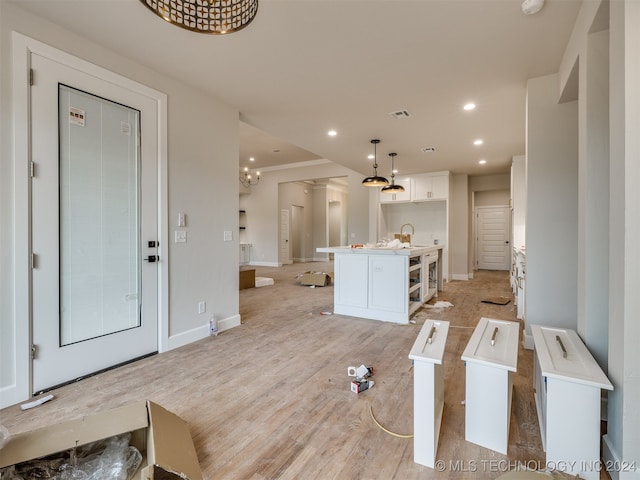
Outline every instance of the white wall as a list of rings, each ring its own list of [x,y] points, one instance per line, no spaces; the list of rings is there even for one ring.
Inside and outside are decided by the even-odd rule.
[[[454,279],[465,280],[473,277],[473,270],[469,269],[468,245],[470,233],[468,220],[470,216],[469,205],[469,197],[468,176],[465,174],[456,174],[452,176],[452,191],[450,195],[450,211],[451,219],[449,243],[449,256],[451,264],[451,278]]]
[[[606,370],[608,353],[608,326],[606,320],[609,308],[608,299],[609,263],[608,256],[601,254],[609,249],[609,87],[608,68],[609,30],[588,35],[585,51],[581,52],[579,60],[579,103],[580,107],[579,170],[579,226],[578,257],[578,281],[577,330],[602,368]]]
[[[474,207],[487,206],[509,206],[510,200],[510,194],[509,190],[493,190],[491,191],[483,191],[475,193]]]
[[[513,243],[512,247],[520,249],[525,246],[526,218],[526,162],[524,156],[514,156],[512,160],[512,168],[511,172],[512,178],[512,190],[511,194],[513,214],[513,224],[512,228],[513,234]]]
[[[411,243],[417,245],[434,245],[434,240],[438,240],[441,245],[445,244],[447,223],[446,212],[446,201],[432,201],[428,202],[415,202],[382,204],[381,209],[385,230],[381,232],[381,236],[390,240],[394,239],[394,235],[400,232],[402,225],[411,224],[414,228],[414,233],[411,238]],[[411,234],[412,230],[410,226],[405,226],[403,233]]]
[[[303,207],[303,218],[301,219],[302,235],[302,239],[301,252],[307,261],[313,258],[314,251],[313,246],[313,230],[314,226],[313,215],[313,206],[314,190],[311,185],[299,182],[280,183],[279,194],[279,210],[285,209],[290,211],[290,224],[291,228],[290,243],[290,261],[295,258],[293,250],[294,245],[293,232],[293,205]],[[248,237],[254,236],[252,231],[248,229],[247,233]],[[248,211],[246,215],[250,219],[252,216],[252,212]]]
[[[22,125],[13,126],[12,53],[11,31],[16,30],[28,36],[157,90],[166,94],[168,99],[168,218],[161,219],[168,227],[172,239],[179,211],[187,214],[188,244],[168,244],[168,255],[161,260],[169,262],[168,335],[167,347],[171,348],[206,336],[209,316],[214,313],[220,321],[238,322],[238,247],[237,234],[232,242],[223,242],[223,230],[238,231],[238,112],[220,101],[153,71],[62,29],[7,2],[0,2],[0,65],[1,157],[0,162],[2,194],[0,217],[3,226],[20,226],[0,229],[1,260],[0,287],[0,356],[0,402],[29,395],[23,367],[29,358],[21,353],[28,350],[28,345],[15,344],[15,328],[23,328],[28,319],[28,295],[28,283],[15,284],[16,274],[29,270],[22,257],[16,258],[16,250],[28,244],[28,238],[13,237],[14,231],[24,232],[28,213],[25,208],[29,198],[16,198],[15,182],[26,183],[26,158],[13,158],[14,137],[25,135]],[[198,301],[206,301],[207,314],[197,314]]]
[[[256,186],[251,187],[251,194],[242,196],[242,204],[251,218],[251,222],[247,229],[247,238],[252,244],[252,256],[251,263],[255,265],[278,266],[280,261],[278,256],[279,220],[278,195],[279,185],[283,183],[319,179],[346,177],[348,183],[347,192],[348,204],[346,216],[347,226],[347,242],[352,243],[364,243],[368,242],[369,222],[369,188],[361,186],[362,174],[358,173],[329,161],[319,161],[303,162],[287,168],[266,168],[261,171],[261,182]],[[314,246],[326,239],[326,230],[321,234],[318,222],[326,223],[326,217],[322,222],[314,211],[314,225],[313,230]],[[325,207],[328,200],[334,199],[331,189],[323,189],[326,202],[321,202]],[[326,259],[327,255],[313,252],[314,257],[318,260]]]
[[[577,291],[576,286],[577,268],[578,220],[578,132],[577,101],[558,105],[558,74],[529,80],[527,84],[527,195],[526,258],[526,335],[530,334],[529,324],[538,324],[576,329]]]
[[[640,465],[640,351],[637,344],[640,337],[640,323],[638,313],[638,293],[640,289],[640,176],[640,88],[640,28],[640,1],[610,1],[610,188],[609,221],[609,337],[608,374],[614,386],[608,397],[608,430],[605,439],[604,453],[605,459],[622,461],[626,464]],[[612,479],[638,479],[638,472],[612,472]]]

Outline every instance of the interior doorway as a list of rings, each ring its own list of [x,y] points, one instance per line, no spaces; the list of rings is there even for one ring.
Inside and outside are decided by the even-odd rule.
[[[510,270],[511,260],[510,236],[511,228],[511,212],[508,206],[476,207],[476,250],[477,268],[491,270]]]
[[[292,262],[305,262],[304,229],[304,216],[305,214],[304,207],[299,205],[291,205],[291,246]]]

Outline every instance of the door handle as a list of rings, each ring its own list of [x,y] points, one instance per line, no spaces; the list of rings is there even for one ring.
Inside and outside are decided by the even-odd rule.
[[[150,256],[144,259],[144,260],[149,262],[150,263],[160,262],[159,261],[159,256],[154,255],[150,255]]]

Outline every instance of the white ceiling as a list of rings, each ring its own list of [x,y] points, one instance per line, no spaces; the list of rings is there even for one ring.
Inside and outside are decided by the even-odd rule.
[[[523,15],[520,0],[261,0],[255,20],[245,29],[225,36],[205,35],[178,28],[157,17],[138,0],[8,0],[144,65],[212,94],[240,111],[240,165],[261,168],[286,163],[325,158],[365,174],[371,173],[371,138],[379,138],[378,154],[379,172],[388,176],[390,168],[389,151],[398,152],[395,162],[400,174],[447,170],[475,175],[509,172],[511,156],[525,153],[525,99],[527,79],[556,72],[582,0],[549,0],[537,15]],[[406,109],[412,116],[398,120],[388,113]],[[461,107],[470,100],[477,104],[476,111],[464,112]],[[436,147],[435,153],[421,153],[422,147]],[[331,128],[339,132],[333,139],[326,134]],[[479,137],[485,141],[480,147],[472,144]],[[482,166],[477,163],[482,158],[488,162]],[[249,165],[249,155],[257,160]]]

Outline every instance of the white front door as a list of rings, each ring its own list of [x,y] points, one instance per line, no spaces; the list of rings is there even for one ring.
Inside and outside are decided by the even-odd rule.
[[[156,258],[158,245],[157,106],[153,99],[33,53],[30,58],[35,80],[31,90],[31,144],[34,173],[31,184],[32,206],[32,314],[34,357],[32,362],[33,392],[37,392],[154,352],[158,351],[158,270]]]
[[[476,218],[477,245],[476,249],[477,253],[477,269],[502,270],[509,270],[511,261],[510,236],[510,207],[478,207]]]

